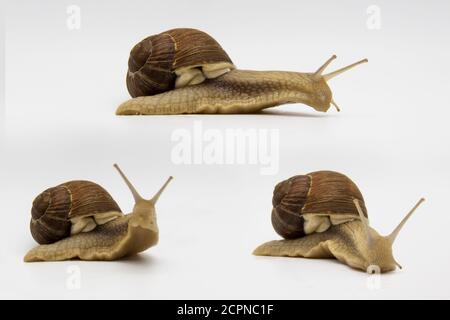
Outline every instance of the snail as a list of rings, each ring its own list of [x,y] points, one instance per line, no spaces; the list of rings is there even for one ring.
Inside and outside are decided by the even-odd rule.
[[[194,114],[222,114],[255,113],[264,109],[288,103],[302,103],[324,113],[333,105],[340,110],[332,98],[332,93],[327,83],[332,78],[368,60],[364,59],[328,74],[323,74],[328,65],[336,58],[335,54],[323,64],[316,72],[310,73],[279,71],[254,71],[237,69],[222,47],[209,35],[199,30],[182,28],[169,30],[146,38],[137,44],[131,51],[128,64],[127,87],[132,99],[121,104],[116,111],[117,115]]]
[[[362,195],[355,183],[343,174],[331,171],[318,171],[303,175],[298,175],[277,184],[273,193],[273,208],[271,217],[274,230],[285,239],[268,242],[261,245],[254,251],[254,255],[263,256],[280,256],[314,258],[335,258],[353,268],[373,273],[380,273],[394,271],[397,267],[402,268],[393,257],[392,246],[400,231],[406,222],[425,199],[421,198],[417,203],[390,234],[386,236],[381,235],[369,225],[367,212]]]
[[[57,261],[73,259],[90,260],[114,260],[139,253],[157,244],[159,236],[159,232],[156,219],[155,205],[164,190],[172,178],[171,176],[156,194],[149,200],[142,198],[119,167],[115,164],[114,166],[122,177],[130,190],[135,201],[134,209],[130,214],[124,215],[117,204],[104,188],[95,183],[88,181],[71,181],[46,190],[36,197],[33,203],[30,227],[32,236],[40,245],[29,251],[24,258],[24,262],[49,261]]]

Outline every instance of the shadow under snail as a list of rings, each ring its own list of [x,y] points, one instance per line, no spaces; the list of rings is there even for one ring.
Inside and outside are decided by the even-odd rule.
[[[403,226],[417,208],[424,201],[423,197],[389,235],[383,236],[370,227],[367,212],[362,195],[357,186],[345,175],[330,171],[319,171],[303,175],[294,176],[276,185],[273,196],[272,224],[276,232],[285,239],[264,243],[254,251],[254,255],[265,256],[279,256],[313,258],[335,258],[351,267],[372,273],[380,273],[393,271],[400,266],[393,257],[392,248],[394,242]]]
[[[318,111],[326,112],[333,104],[339,112],[339,108],[332,98],[332,93],[327,83],[332,78],[362,63],[367,62],[367,58],[327,74],[323,74],[326,68],[336,57],[335,54],[315,72],[307,73],[280,71],[257,71],[237,69],[229,57],[216,40],[204,32],[194,29],[181,28],[166,31],[146,38],[132,48],[130,55],[126,80],[128,91],[133,98],[120,105],[116,111],[116,115],[215,114],[255,113],[264,109],[288,103],[303,103]]]
[[[139,253],[157,244],[159,237],[159,232],[156,219],[155,205],[164,190],[172,178],[171,176],[158,192],[149,200],[142,198],[118,166],[114,165],[131,191],[135,201],[134,209],[130,214],[124,215],[117,204],[105,189],[95,183],[88,181],[71,181],[46,190],[36,197],[33,203],[30,227],[33,237],[40,245],[29,251],[24,258],[24,262],[49,261],[56,261],[73,259],[90,260],[114,260]]]

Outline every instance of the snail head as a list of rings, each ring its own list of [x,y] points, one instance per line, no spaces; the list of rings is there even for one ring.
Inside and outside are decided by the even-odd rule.
[[[397,262],[393,256],[392,247],[399,233],[407,221],[418,207],[425,199],[421,198],[416,204],[402,220],[399,224],[388,236],[380,236],[377,231],[370,227],[368,220],[364,215],[357,199],[353,200],[361,219],[363,227],[363,232],[365,240],[360,244],[360,251],[363,257],[364,263],[364,269],[369,273],[381,273],[393,271],[398,267],[402,269],[401,265]]]
[[[136,189],[119,167],[116,163],[114,166],[117,170],[127,185],[130,190],[135,201],[130,223],[133,226],[137,226],[155,231],[159,231],[156,222],[156,217],[155,206],[160,196],[163,192],[173,177],[169,177],[168,179],[156,194],[150,199],[145,199],[138,193]]]
[[[313,95],[311,95],[310,100],[308,104],[318,111],[326,112],[332,104],[339,112],[340,109],[334,100],[333,101],[332,92],[327,83],[327,81],[353,68],[358,65],[368,62],[368,60],[364,59],[349,65],[340,69],[334,71],[327,74],[322,74],[325,70],[333,60],[338,56],[334,55],[326,61],[315,73],[311,74],[311,84]]]

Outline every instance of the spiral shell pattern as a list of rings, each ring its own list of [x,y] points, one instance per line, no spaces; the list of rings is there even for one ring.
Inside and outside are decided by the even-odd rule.
[[[303,237],[307,234],[305,220],[312,220],[316,217],[325,218],[334,221],[344,222],[348,220],[359,219],[359,215],[352,200],[358,199],[364,214],[367,218],[367,212],[362,194],[354,182],[344,175],[340,173],[331,171],[318,171],[303,175],[294,176],[277,184],[274,190],[273,197],[272,224],[276,232],[286,239],[291,239]]]

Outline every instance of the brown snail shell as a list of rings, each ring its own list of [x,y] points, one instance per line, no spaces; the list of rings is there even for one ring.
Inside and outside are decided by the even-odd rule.
[[[339,224],[350,221],[359,219],[359,215],[354,203],[354,199],[359,200],[360,205],[365,216],[368,217],[362,194],[354,182],[346,176],[340,173],[331,171],[318,171],[303,175],[298,175],[290,178],[277,184],[274,190],[273,195],[272,225],[277,233],[286,239],[290,239],[299,238],[311,233],[326,231],[331,225]]]
[[[129,93],[133,97],[154,95],[179,87],[201,83],[207,78],[215,78],[235,68],[230,58],[215,39],[200,30],[184,28],[178,28],[147,37],[134,46],[130,53],[126,80]]]
[[[30,230],[33,237],[39,244],[50,244],[74,234],[81,232],[87,232],[92,230],[97,226],[105,223],[123,215],[118,205],[106,190],[98,184],[88,181],[70,181],[44,191],[35,198],[32,205],[31,214]]]

